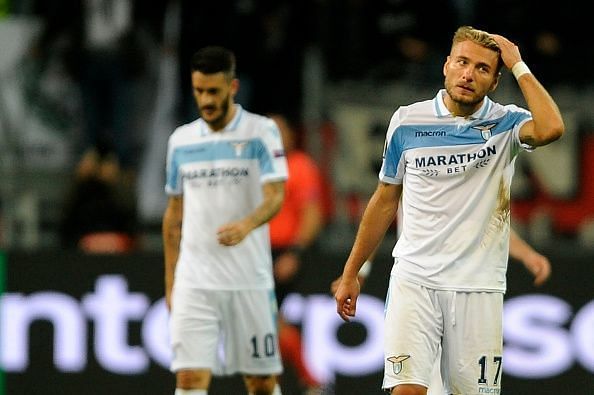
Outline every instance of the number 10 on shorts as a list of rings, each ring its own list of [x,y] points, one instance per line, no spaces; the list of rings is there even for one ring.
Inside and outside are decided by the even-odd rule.
[[[259,341],[257,336],[253,336],[251,339],[252,347],[253,347],[252,354],[252,358],[261,358],[262,354],[266,357],[270,357],[274,355],[276,350],[275,351],[275,346],[274,335],[269,333],[265,335],[261,341]]]

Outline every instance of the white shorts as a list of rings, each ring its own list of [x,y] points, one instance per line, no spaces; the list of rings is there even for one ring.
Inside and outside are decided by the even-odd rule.
[[[495,292],[461,292],[430,289],[392,276],[386,300],[385,333],[385,363],[383,389],[389,389],[399,384],[416,384],[428,387],[431,380],[432,369],[439,354],[439,346],[442,345],[441,366],[441,374],[447,394],[499,394],[502,371],[502,328],[503,294]]]
[[[231,375],[237,373],[252,375],[262,375],[281,374],[282,366],[279,351],[277,331],[278,325],[277,319],[278,311],[274,290],[211,290],[174,287],[172,297],[172,307],[170,323],[171,342],[173,353],[171,368],[173,372],[184,369],[210,369],[214,375]]]

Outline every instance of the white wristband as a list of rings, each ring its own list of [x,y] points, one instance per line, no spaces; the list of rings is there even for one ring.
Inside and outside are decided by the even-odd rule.
[[[364,262],[364,263],[361,267],[358,273],[358,275],[364,278],[366,278],[369,274],[371,270],[372,262],[368,260]]]
[[[526,64],[526,63],[522,61],[515,63],[511,70],[512,73],[516,79],[517,80],[523,75],[531,72],[529,68]]]

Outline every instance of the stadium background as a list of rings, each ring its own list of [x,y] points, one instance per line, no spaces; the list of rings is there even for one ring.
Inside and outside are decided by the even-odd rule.
[[[79,152],[83,126],[80,90],[60,54],[71,33],[45,36],[79,17],[72,7],[81,1],[1,0],[0,5],[0,247],[3,253],[0,263],[0,394],[11,394],[168,394],[173,386],[173,376],[165,369],[167,356],[162,297],[162,259],[159,223],[164,203],[163,170],[165,138],[176,124],[194,116],[183,76],[188,51],[211,40],[214,31],[219,41],[237,50],[242,87],[238,101],[254,112],[284,111],[300,120],[302,143],[320,163],[326,177],[328,222],[296,295],[286,305],[287,315],[302,327],[308,361],[320,377],[334,384],[336,395],[380,394],[381,371],[377,338],[396,227],[387,236],[366,287],[361,321],[342,326],[333,310],[328,285],[340,272],[366,200],[376,184],[378,160],[388,119],[398,105],[433,96],[441,84],[441,66],[453,28],[461,21],[505,34],[519,42],[525,60],[558,100],[569,130],[561,141],[518,160],[512,203],[514,228],[553,263],[553,277],[543,288],[535,288],[519,263],[510,263],[505,322],[504,390],[506,394],[594,394],[594,371],[594,166],[594,69],[593,54],[585,39],[589,21],[582,2],[571,1],[545,8],[536,1],[515,2],[496,0],[484,4],[474,1],[281,1],[158,1],[137,9],[132,22],[144,64],[134,82],[135,101],[127,111],[132,125],[130,163],[138,207],[138,248],[124,255],[90,255],[61,247],[59,229],[61,209]],[[512,77],[506,73],[494,98],[502,102],[523,102]],[[214,394],[242,393],[241,382],[236,378],[215,381]],[[401,49],[430,47],[429,51],[411,54]],[[285,394],[297,393],[295,381],[290,380]],[[36,44],[44,36],[42,57]]]

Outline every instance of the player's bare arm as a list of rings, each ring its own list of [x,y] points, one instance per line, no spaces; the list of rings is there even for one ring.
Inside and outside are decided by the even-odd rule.
[[[388,228],[395,218],[398,208],[398,203],[402,190],[402,185],[397,185],[380,182],[369,202],[364,212],[353,247],[344,268],[340,283],[334,297],[337,304],[337,312],[343,320],[347,321],[356,314],[356,304],[360,291],[360,286],[357,276],[362,265],[373,253],[383,238]]]
[[[510,231],[510,245],[509,252],[511,256],[521,262],[525,267],[534,277],[534,286],[540,286],[546,282],[550,276],[551,272],[551,265],[549,259],[535,250],[527,243],[512,229]]]
[[[522,142],[534,147],[545,145],[550,143],[560,138],[566,129],[558,106],[545,88],[540,83],[532,73],[528,72],[521,75],[517,80],[519,86],[526,101],[528,108],[532,114],[533,119],[523,125],[520,131],[520,138]],[[522,61],[519,49],[513,42],[502,36],[494,34],[492,36],[497,43],[501,50],[501,57],[507,68],[511,70],[515,65]]]
[[[263,184],[263,201],[256,209],[243,219],[223,225],[218,229],[217,234],[218,240],[221,245],[232,246],[239,243],[254,229],[268,222],[280,209],[284,199],[285,181],[279,182],[272,182]]]
[[[165,289],[166,303],[169,309],[171,305],[171,293],[173,285],[175,268],[179,253],[179,248],[181,239],[181,235],[183,208],[183,198],[180,196],[169,196],[167,207],[164,214],[162,226],[162,231],[164,247],[165,269]]]

